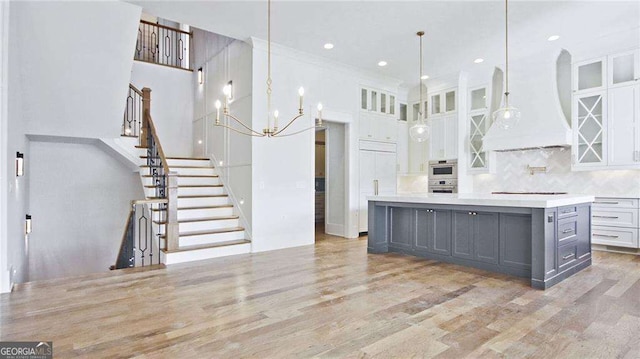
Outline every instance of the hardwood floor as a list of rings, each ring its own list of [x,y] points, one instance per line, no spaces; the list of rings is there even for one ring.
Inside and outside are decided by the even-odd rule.
[[[371,255],[366,254],[366,240],[348,240],[325,236],[314,246],[223,258],[153,270],[126,270],[75,278],[23,284],[13,293],[0,296],[0,340],[52,340],[56,358],[82,357],[91,358],[292,358],[318,357],[335,358],[393,357],[480,358],[640,358],[640,256],[595,252],[594,265],[547,291],[532,290],[526,280],[453,265],[393,254]]]

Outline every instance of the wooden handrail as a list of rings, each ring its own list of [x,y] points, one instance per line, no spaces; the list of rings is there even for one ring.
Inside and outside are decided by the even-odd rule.
[[[138,95],[143,96],[143,92],[135,87],[134,85],[130,83],[129,86],[129,88],[137,93]]]
[[[169,200],[167,198],[163,198],[161,199],[153,199],[135,200],[131,201],[132,207],[133,205],[146,204],[157,204],[168,203]]]
[[[188,32],[183,30],[171,27],[164,25],[159,24],[143,20],[140,20],[140,24],[141,23],[166,29],[174,31],[192,36],[192,32]]]
[[[169,167],[158,136],[151,116],[149,110],[145,109],[145,117],[149,124],[150,129],[159,153],[162,164],[165,174],[169,174]]]

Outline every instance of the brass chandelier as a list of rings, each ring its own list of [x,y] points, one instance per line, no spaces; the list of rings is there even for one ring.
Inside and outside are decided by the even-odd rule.
[[[285,132],[295,121],[304,115],[303,103],[304,93],[304,88],[300,87],[298,91],[299,99],[299,104],[298,113],[285,125],[281,129],[278,123],[279,115],[279,111],[275,109],[272,113],[271,98],[272,89],[271,66],[271,0],[268,0],[268,14],[267,18],[268,22],[267,42],[268,62],[268,73],[266,82],[267,88],[266,92],[267,96],[267,126],[260,131],[253,129],[242,121],[230,113],[229,108],[229,104],[231,97],[231,86],[227,85],[223,87],[224,102],[216,100],[215,104],[216,110],[216,115],[215,126],[223,127],[243,135],[258,137],[283,137],[290,136],[301,133],[314,128],[322,127],[322,111],[323,107],[321,103],[318,103],[317,108],[318,112],[317,117],[317,121],[315,125],[298,131],[286,133]],[[220,122],[220,110],[221,106],[223,110],[223,116],[228,119],[232,119],[242,127],[241,130]]]

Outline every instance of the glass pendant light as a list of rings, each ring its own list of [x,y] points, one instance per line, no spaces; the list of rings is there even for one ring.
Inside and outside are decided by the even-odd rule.
[[[420,52],[419,59],[420,71],[419,78],[420,98],[418,116],[418,122],[412,126],[409,130],[409,132],[411,139],[417,142],[426,142],[430,135],[430,126],[427,125],[424,120],[424,114],[426,110],[424,107],[423,94],[423,87],[422,83],[423,75],[423,61],[422,38],[425,31],[416,32],[420,39]]]
[[[493,113],[493,123],[506,130],[513,128],[520,121],[521,113],[517,108],[509,104],[509,78],[508,45],[508,0],[505,0],[505,73],[505,82],[504,105]]]

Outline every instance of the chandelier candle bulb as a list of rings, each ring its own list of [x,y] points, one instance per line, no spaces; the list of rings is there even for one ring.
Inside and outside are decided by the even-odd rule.
[[[273,114],[274,120],[274,126],[273,130],[276,131],[277,131],[278,127],[278,123],[279,111],[277,110],[275,110]]]
[[[303,112],[303,105],[304,89],[305,88],[301,87],[298,89],[299,99],[299,113],[302,114]]]
[[[319,102],[317,106],[318,114],[318,122],[319,126],[322,126],[322,113],[323,105],[320,103]]]
[[[216,123],[219,123],[219,118],[221,103],[219,100],[216,100],[215,104],[216,110]]]

